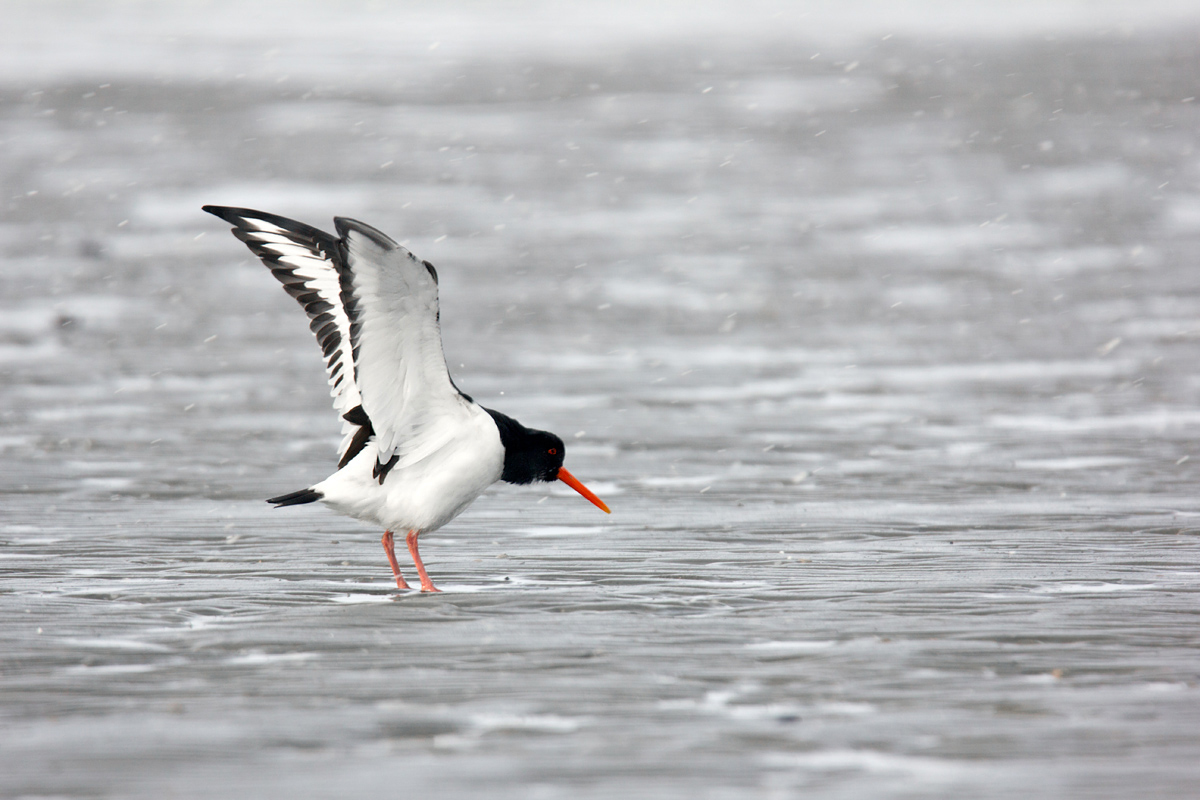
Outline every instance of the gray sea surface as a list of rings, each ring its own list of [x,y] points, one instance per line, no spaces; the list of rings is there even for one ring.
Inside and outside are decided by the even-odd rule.
[[[638,6],[479,4],[462,11],[355,4],[15,4],[8,8],[0,75],[0,796],[36,798],[362,797],[617,798],[1196,797],[1200,765],[1200,16],[1149,2],[1145,24],[1065,3],[962,18],[943,31],[919,16],[946,10],[934,1],[873,19],[883,4],[771,16],[763,3]],[[445,351],[456,383],[482,403],[567,440],[567,466],[614,509],[607,517],[564,486],[494,486],[455,522],[421,540],[439,595],[396,592],[375,530],[314,505],[273,511],[262,499],[309,486],[332,472],[340,430],[305,314],[203,203],[257,207],[329,229],[336,214],[380,227],[439,268]]]

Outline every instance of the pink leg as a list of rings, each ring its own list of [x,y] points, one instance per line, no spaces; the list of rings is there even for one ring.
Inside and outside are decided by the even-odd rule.
[[[418,551],[418,531],[414,530],[410,530],[406,536],[406,540],[409,551],[413,559],[420,578],[422,588],[421,592],[441,592],[434,585],[429,577]]]
[[[411,588],[406,582],[401,574],[394,550],[394,534],[390,531],[386,531],[382,538],[382,542],[396,580],[397,585],[399,589],[406,590]]]

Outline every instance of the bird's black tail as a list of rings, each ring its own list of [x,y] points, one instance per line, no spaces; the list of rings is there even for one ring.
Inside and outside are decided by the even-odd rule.
[[[276,508],[294,505],[311,503],[319,500],[323,498],[323,493],[308,488],[269,499],[266,502],[274,504]]]

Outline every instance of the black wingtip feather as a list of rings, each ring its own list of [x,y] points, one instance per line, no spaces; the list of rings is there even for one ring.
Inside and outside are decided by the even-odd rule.
[[[373,477],[377,478],[379,485],[383,484],[387,475],[399,460],[399,454],[395,454],[385,463],[376,462],[373,468]]]
[[[335,217],[334,221],[336,230],[343,241],[347,240],[350,232],[356,232],[366,237],[384,250],[394,250],[400,246],[386,234],[370,225],[354,219],[342,217]]]
[[[323,493],[308,488],[284,495],[268,499],[267,502],[274,504],[276,508],[294,505],[305,504],[315,502],[323,498]]]

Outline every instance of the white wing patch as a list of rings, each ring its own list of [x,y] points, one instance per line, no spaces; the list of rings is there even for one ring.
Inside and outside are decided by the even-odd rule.
[[[376,438],[379,466],[408,467],[427,458],[448,444],[471,415],[471,404],[451,383],[443,354],[438,315],[437,283],[431,268],[377,230],[358,222],[339,218],[335,220],[340,235],[355,299],[349,311],[357,381],[364,411],[371,419]]]

